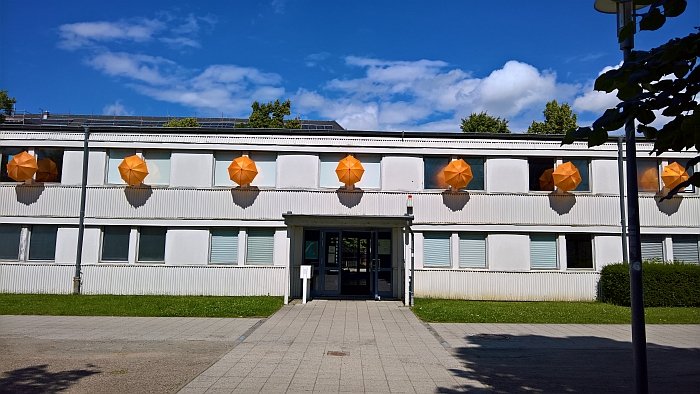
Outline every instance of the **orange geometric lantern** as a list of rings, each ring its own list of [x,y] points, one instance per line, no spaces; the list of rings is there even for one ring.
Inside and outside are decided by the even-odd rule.
[[[554,191],[554,181],[553,176],[554,168],[549,168],[544,171],[539,178],[540,189],[544,191]]]
[[[570,162],[566,162],[555,168],[552,174],[554,185],[559,189],[567,192],[573,190],[581,183],[582,179],[578,169]]]
[[[352,189],[355,183],[361,182],[360,181],[364,172],[364,168],[359,160],[351,155],[349,155],[340,160],[336,169],[336,173],[340,182],[341,182],[345,185],[347,189]]]
[[[31,179],[37,171],[38,169],[36,158],[32,155],[25,151],[23,151],[15,155],[14,155],[7,165],[7,170],[8,176],[16,181],[23,182]]]
[[[141,184],[149,173],[146,163],[142,158],[136,155],[125,157],[118,167],[118,169],[123,180],[130,186],[136,186]]]
[[[442,171],[444,175],[444,181],[454,190],[465,188],[473,178],[471,167],[462,159],[458,159],[450,162]]]
[[[674,162],[664,167],[661,177],[664,184],[667,189],[672,189],[681,183],[688,180],[689,176],[685,168],[678,163]]]
[[[648,168],[638,175],[638,187],[640,191],[645,191],[649,192],[658,191],[659,185],[658,169],[654,166]]]
[[[233,160],[228,169],[230,179],[241,186],[249,186],[258,173],[258,171],[254,161],[247,156],[244,155]]]
[[[58,180],[58,168],[55,162],[51,159],[47,158],[44,158],[37,161],[38,168],[35,179],[38,182],[54,182]]]

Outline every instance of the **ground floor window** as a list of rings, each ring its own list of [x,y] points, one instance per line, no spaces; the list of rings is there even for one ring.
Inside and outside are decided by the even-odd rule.
[[[210,257],[209,262],[215,264],[237,264],[238,258],[238,253],[239,231],[235,228],[217,228],[211,230],[210,251],[209,255]]]
[[[486,247],[486,234],[482,233],[459,233],[459,268],[472,268],[483,269],[487,268]]]
[[[131,228],[127,226],[107,226],[103,228],[101,261],[112,262],[128,262],[129,245]]]
[[[442,232],[428,232],[424,234],[424,251],[423,258],[425,267],[451,268],[451,262],[450,233]]]
[[[567,268],[582,269],[590,269],[594,268],[593,261],[593,256],[592,237],[588,234],[568,234],[566,237],[567,263]]]
[[[664,250],[663,245],[664,241],[662,236],[658,235],[641,235],[641,247],[642,259],[643,261],[652,260],[664,261]]]
[[[19,260],[19,252],[22,228],[20,225],[10,224],[0,224],[0,260],[10,260],[15,261]]]
[[[699,241],[698,236],[688,236],[678,235],[676,236],[672,236],[673,254],[674,260],[689,263],[694,263],[696,264],[700,262]]]
[[[55,258],[57,231],[58,227],[54,225],[32,225],[30,231],[29,254],[28,259],[35,261],[53,261]]]
[[[274,229],[248,229],[247,234],[246,265],[273,265],[274,259]]]
[[[139,230],[137,261],[147,263],[160,262],[164,262],[165,258],[165,248],[167,228],[163,227],[141,227]]]
[[[555,234],[530,234],[530,265],[532,269],[558,269],[557,237]]]

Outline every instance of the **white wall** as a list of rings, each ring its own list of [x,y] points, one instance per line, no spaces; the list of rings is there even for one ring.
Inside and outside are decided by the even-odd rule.
[[[69,263],[74,264],[76,260],[76,255],[78,236],[78,227],[59,227],[57,234],[55,260],[56,263]],[[100,229],[96,227],[85,227],[84,238],[82,253],[82,264],[89,264],[98,262],[100,246]]]
[[[167,232],[165,250],[165,262],[169,265],[178,265],[207,264],[208,260],[209,240],[209,229],[176,228],[169,228]]]
[[[603,193],[618,194],[619,192],[618,183],[619,185],[618,176],[617,160],[607,159],[596,159],[591,161],[591,175],[590,173],[591,191],[594,193]]]
[[[213,181],[213,154],[207,151],[195,152],[173,151],[171,155],[171,165],[170,186],[177,186],[207,187],[211,186]]]
[[[594,254],[595,252],[594,260],[597,270],[600,270],[604,266],[609,264],[622,262],[623,258],[622,251],[621,237],[617,235],[597,235],[593,237],[594,247]]]
[[[488,158],[486,161],[486,186],[488,192],[528,192],[529,186],[529,175],[527,158]]]
[[[395,191],[417,191],[421,189],[423,174],[423,162],[421,157],[409,156],[384,156],[382,160],[382,190]]]
[[[105,184],[107,161],[107,154],[104,149],[96,150],[91,149],[89,153],[88,178],[88,185],[100,185]],[[77,171],[82,177],[82,173],[79,166]],[[81,153],[81,161],[82,159],[82,151]]]
[[[277,229],[274,234],[273,264],[275,265],[286,266],[289,259],[290,253],[288,246],[287,233],[287,229]]]
[[[82,162],[83,152],[79,150],[64,150],[61,180],[61,184],[76,185],[80,185],[82,182]]]
[[[318,185],[319,157],[311,154],[279,154],[277,158],[277,182],[278,188],[316,188]]]
[[[529,246],[529,236],[525,234],[488,234],[487,246],[488,266],[490,270],[501,271],[530,271]]]

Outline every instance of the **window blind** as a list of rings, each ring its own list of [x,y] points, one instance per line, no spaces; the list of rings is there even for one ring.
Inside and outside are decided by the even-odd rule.
[[[485,234],[479,233],[461,233],[459,236],[459,264],[460,268],[486,268],[486,238]]]
[[[442,267],[447,268],[451,267],[450,250],[450,233],[424,233],[424,267]]]
[[[553,234],[532,234],[530,237],[530,253],[531,269],[557,269],[557,249],[556,236]]]
[[[217,229],[211,231],[211,239],[210,262],[220,264],[237,264],[238,246],[238,229]]]
[[[273,265],[274,234],[274,230],[262,229],[250,229],[247,234],[247,249],[246,264],[253,265]]]

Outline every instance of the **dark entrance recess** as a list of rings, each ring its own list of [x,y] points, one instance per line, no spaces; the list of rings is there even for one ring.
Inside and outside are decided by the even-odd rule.
[[[304,264],[313,266],[311,289],[314,296],[325,297],[372,298],[379,299],[392,297],[392,248],[391,231],[372,230],[366,231],[325,230],[307,229],[304,233]]]

